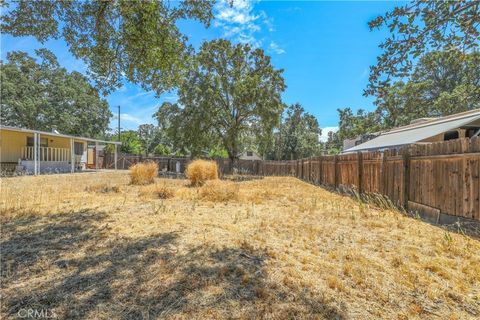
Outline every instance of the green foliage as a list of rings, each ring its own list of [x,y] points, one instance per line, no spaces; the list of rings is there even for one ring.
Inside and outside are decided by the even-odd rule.
[[[384,88],[376,101],[377,111],[383,115],[384,127],[388,128],[408,124],[412,120],[422,117],[437,117],[480,108],[480,53],[476,52],[468,54],[463,53],[458,50],[451,50],[446,52],[431,52],[421,58],[410,78],[406,83],[400,81],[389,87]]]
[[[478,1],[456,1],[416,0],[412,2],[407,2],[382,16],[377,17],[369,23],[370,29],[378,29],[385,26],[392,35],[379,45],[383,52],[377,59],[377,64],[371,67],[368,87],[365,91],[365,95],[374,95],[378,97],[383,89],[390,86],[392,80],[409,76],[414,67],[415,60],[431,51],[449,51],[455,48],[460,48],[465,52],[472,52],[478,49],[480,42],[480,5]]]
[[[89,74],[96,83],[97,87],[103,89],[106,94],[116,87],[120,87],[123,77],[132,83],[138,83],[148,90],[154,90],[158,93],[178,85],[183,73],[188,66],[191,49],[187,43],[187,38],[178,30],[177,21],[184,19],[195,19],[208,26],[212,16],[213,1],[209,0],[202,1],[184,0],[173,5],[167,1],[133,1],[129,0],[107,1],[94,0],[84,1],[38,1],[20,0],[1,17],[2,32],[17,36],[33,36],[43,43],[48,40],[63,37],[75,57],[83,60],[88,66]],[[4,6],[9,4],[2,1]]]
[[[170,155],[172,154],[172,150],[167,146],[162,144],[159,144],[154,148],[153,153],[156,155],[166,155],[164,156]]]
[[[120,148],[120,152],[130,154],[135,154],[140,155],[143,151],[142,145],[141,141],[137,132],[132,130],[128,130],[121,133],[121,137],[120,140],[122,144]]]
[[[343,149],[343,140],[339,138],[339,133],[330,131],[328,133],[328,138],[323,147],[324,150],[329,154],[334,154],[332,155],[339,154]]]
[[[66,69],[60,67],[54,54],[46,49],[35,50],[40,62],[24,52],[15,51],[7,53],[7,62],[1,64],[1,87],[2,107],[0,111],[0,119],[2,124],[39,130],[50,131],[54,129],[66,134],[94,137],[102,135],[107,129],[111,114],[106,101],[100,97],[96,89],[92,87],[84,76],[77,72],[68,73]]]
[[[228,153],[225,149],[220,146],[213,146],[215,147],[211,148],[208,154],[208,157],[213,158],[228,158]]]
[[[274,147],[269,157],[280,160],[287,160],[298,159],[318,155],[321,150],[321,145],[319,138],[321,134],[321,130],[318,122],[316,118],[305,111],[303,107],[298,103],[290,106],[287,110],[286,116],[280,125],[277,132],[274,135]]]
[[[360,110],[354,115],[350,108],[339,110],[340,121],[339,130],[336,136],[337,143],[335,147],[341,147],[338,143],[346,139],[395,127],[409,124],[412,120],[424,117],[437,117],[480,108],[480,53],[476,52],[465,54],[458,50],[452,50],[444,52],[431,52],[420,58],[412,74],[406,82],[400,81],[381,89],[375,102],[377,109],[371,113]]]
[[[161,138],[161,134],[158,128],[152,124],[143,124],[139,126],[137,131],[139,139],[142,145],[142,148],[146,156],[153,152],[160,142]]]
[[[189,73],[179,89],[179,103],[182,107],[166,103],[162,105],[156,115],[160,125],[182,150],[187,150],[195,156],[220,144],[226,149],[230,159],[237,158],[239,154],[244,148],[244,143],[250,135],[260,139],[270,133],[279,122],[284,107],[281,101],[281,94],[286,88],[282,75],[283,70],[275,70],[270,62],[270,58],[260,49],[252,50],[250,46],[241,44],[233,45],[228,40],[216,40],[203,44],[200,51],[196,57],[195,66]]]
[[[189,154],[193,157],[201,156],[207,150],[212,146],[218,145],[219,139],[213,134],[210,135],[211,130],[208,121],[204,121],[205,115],[200,114],[202,110],[195,108],[181,108],[176,104],[172,104],[168,102],[164,102],[154,116],[157,118],[160,131],[164,133],[164,140],[172,146],[172,149],[181,154]]]
[[[343,141],[345,139],[351,139],[363,134],[376,132],[384,128],[380,114],[376,112],[367,112],[362,109],[357,110],[355,116],[350,108],[346,108],[344,109],[338,109],[340,121],[339,122],[339,129],[336,135],[338,136],[339,141]]]

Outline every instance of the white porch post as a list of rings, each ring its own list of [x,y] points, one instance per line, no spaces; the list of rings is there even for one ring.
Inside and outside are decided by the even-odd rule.
[[[70,149],[71,167],[71,173],[74,173],[75,169],[75,164],[74,147],[74,142],[73,138],[70,138]]]
[[[95,170],[98,171],[98,143],[99,142],[95,141]]]
[[[37,167],[37,133],[34,133],[34,144],[33,153],[34,171],[34,175],[36,175],[38,174]]]
[[[41,172],[41,162],[42,158],[41,145],[41,137],[40,133],[37,133],[37,149],[38,147],[37,156],[38,160],[37,169],[37,174],[40,174]]]
[[[114,144],[114,165],[116,171],[117,169],[117,144]]]

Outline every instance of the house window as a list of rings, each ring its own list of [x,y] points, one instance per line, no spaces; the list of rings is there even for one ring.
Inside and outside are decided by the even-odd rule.
[[[252,157],[253,156],[253,152],[251,151],[247,151],[247,155],[248,157]]]
[[[84,143],[82,142],[74,142],[74,154],[77,155],[83,155],[84,149]]]
[[[40,147],[48,147],[48,138],[40,138]],[[27,146],[29,147],[33,147],[34,145],[34,137],[27,137]]]
[[[472,128],[474,129],[470,129],[466,130],[466,133],[465,137],[470,138],[472,138],[476,133],[480,131],[480,128]]]
[[[450,140],[457,139],[459,138],[459,134],[458,131],[449,131],[444,134],[444,141]]]

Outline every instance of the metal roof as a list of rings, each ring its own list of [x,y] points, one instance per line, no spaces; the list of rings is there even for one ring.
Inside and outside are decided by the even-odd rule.
[[[480,109],[470,111],[454,115],[409,125],[393,129],[389,131],[382,133],[377,137],[373,139],[344,151],[345,153],[363,150],[387,148],[389,147],[405,145],[415,143],[434,136],[469,124],[480,119]]]
[[[31,133],[38,133],[42,135],[53,136],[67,138],[73,138],[78,140],[82,140],[94,142],[99,142],[103,143],[121,145],[122,143],[123,142],[109,141],[101,140],[89,138],[62,134],[50,132],[41,131],[15,127],[6,126],[0,125],[0,131],[3,130]]]

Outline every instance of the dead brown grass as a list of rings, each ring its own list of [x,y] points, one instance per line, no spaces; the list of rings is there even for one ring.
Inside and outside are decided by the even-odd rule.
[[[171,198],[175,195],[175,191],[174,188],[170,187],[165,183],[157,183],[155,184],[143,187],[140,191],[140,195],[143,196],[154,198],[163,199],[167,199]]]
[[[130,174],[131,184],[138,185],[144,185],[153,183],[155,178],[158,176],[158,165],[153,162],[145,162],[141,163],[138,163],[130,167]]]
[[[54,311],[58,318],[85,318],[98,319],[121,318],[167,318],[200,319],[213,318],[436,319],[476,319],[480,314],[480,241],[402,215],[394,211],[377,209],[291,178],[269,178],[239,182],[216,181],[193,189],[186,180],[156,179],[151,186],[130,185],[128,173],[100,173],[10,178],[1,180],[0,204],[2,228],[0,241],[2,276],[2,318],[16,318],[20,308],[44,308]],[[234,190],[234,196],[223,196],[223,188]],[[118,188],[118,192],[104,192],[105,187]],[[167,189],[168,197],[160,197],[158,192]]]
[[[235,201],[239,199],[239,183],[226,182],[218,180],[211,180],[206,182],[203,186],[199,188],[198,193],[198,198],[202,200],[206,200],[216,202],[222,202]]]
[[[218,180],[218,167],[216,161],[210,161],[198,159],[191,162],[188,165],[185,172],[186,176],[190,181],[192,186],[196,186],[203,185],[206,181],[211,180]]]

